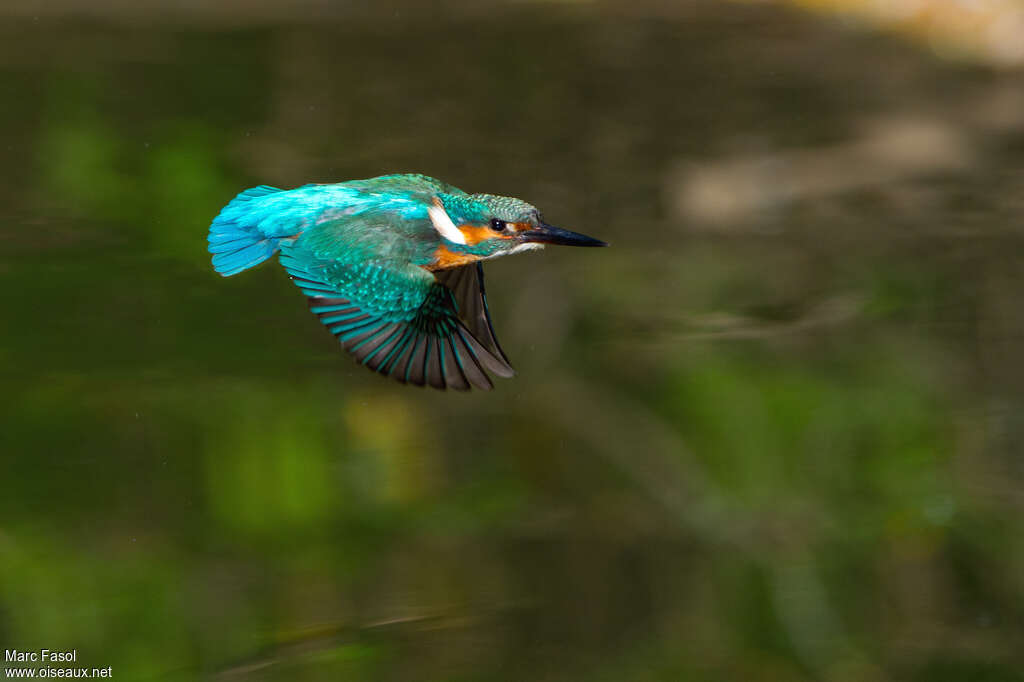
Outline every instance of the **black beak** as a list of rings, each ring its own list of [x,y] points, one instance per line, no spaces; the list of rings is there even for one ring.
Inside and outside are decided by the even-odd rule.
[[[552,226],[542,222],[539,227],[518,234],[518,238],[524,242],[548,243],[559,245],[590,247],[602,247],[609,246],[606,242],[581,234]]]

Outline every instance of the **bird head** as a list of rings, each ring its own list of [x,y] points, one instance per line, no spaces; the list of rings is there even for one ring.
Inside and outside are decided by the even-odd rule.
[[[428,209],[430,221],[442,240],[437,254],[439,267],[450,267],[478,260],[489,259],[529,250],[542,248],[546,244],[595,247],[608,245],[604,242],[578,233],[555,227],[544,222],[538,209],[532,205],[519,199],[488,194],[458,195],[440,195]]]

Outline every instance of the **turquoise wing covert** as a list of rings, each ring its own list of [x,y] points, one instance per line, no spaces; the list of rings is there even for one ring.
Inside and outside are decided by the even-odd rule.
[[[421,267],[409,265],[401,266],[389,259],[372,259],[354,263],[312,257],[306,249],[284,247],[279,260],[294,281],[308,298],[311,310],[357,361],[382,374],[394,377],[400,382],[466,391],[472,386],[485,390],[494,388],[484,368],[502,377],[511,377],[514,372],[495,341],[486,317],[487,333],[480,331],[480,311],[467,304],[470,320],[460,315],[459,299],[473,300],[465,285],[454,291]]]

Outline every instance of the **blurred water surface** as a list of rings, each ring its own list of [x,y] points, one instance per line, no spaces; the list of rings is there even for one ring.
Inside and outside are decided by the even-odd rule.
[[[144,11],[0,14],[0,196],[3,410],[0,419],[0,640],[18,649],[77,648],[82,665],[111,666],[116,680],[1021,680],[1024,667],[1024,468],[1023,461],[1024,105],[1018,72],[940,60],[927,50],[836,22],[775,7],[706,3],[421,5],[409,2],[356,11],[339,7],[298,15]],[[240,189],[262,183],[287,187],[407,171],[426,172],[468,190],[518,195],[540,206],[551,222],[611,241],[609,250],[552,249],[487,264],[488,292],[499,337],[520,374],[491,393],[440,394],[384,382],[343,355],[276,264],[224,280],[213,273],[204,247],[208,221]]]

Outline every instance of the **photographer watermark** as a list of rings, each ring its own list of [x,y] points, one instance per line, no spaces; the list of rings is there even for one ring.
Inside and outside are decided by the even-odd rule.
[[[78,649],[63,650],[39,649],[35,650],[6,649],[4,659],[4,678],[14,679],[29,678],[112,678],[112,666],[102,667],[78,667]]]

